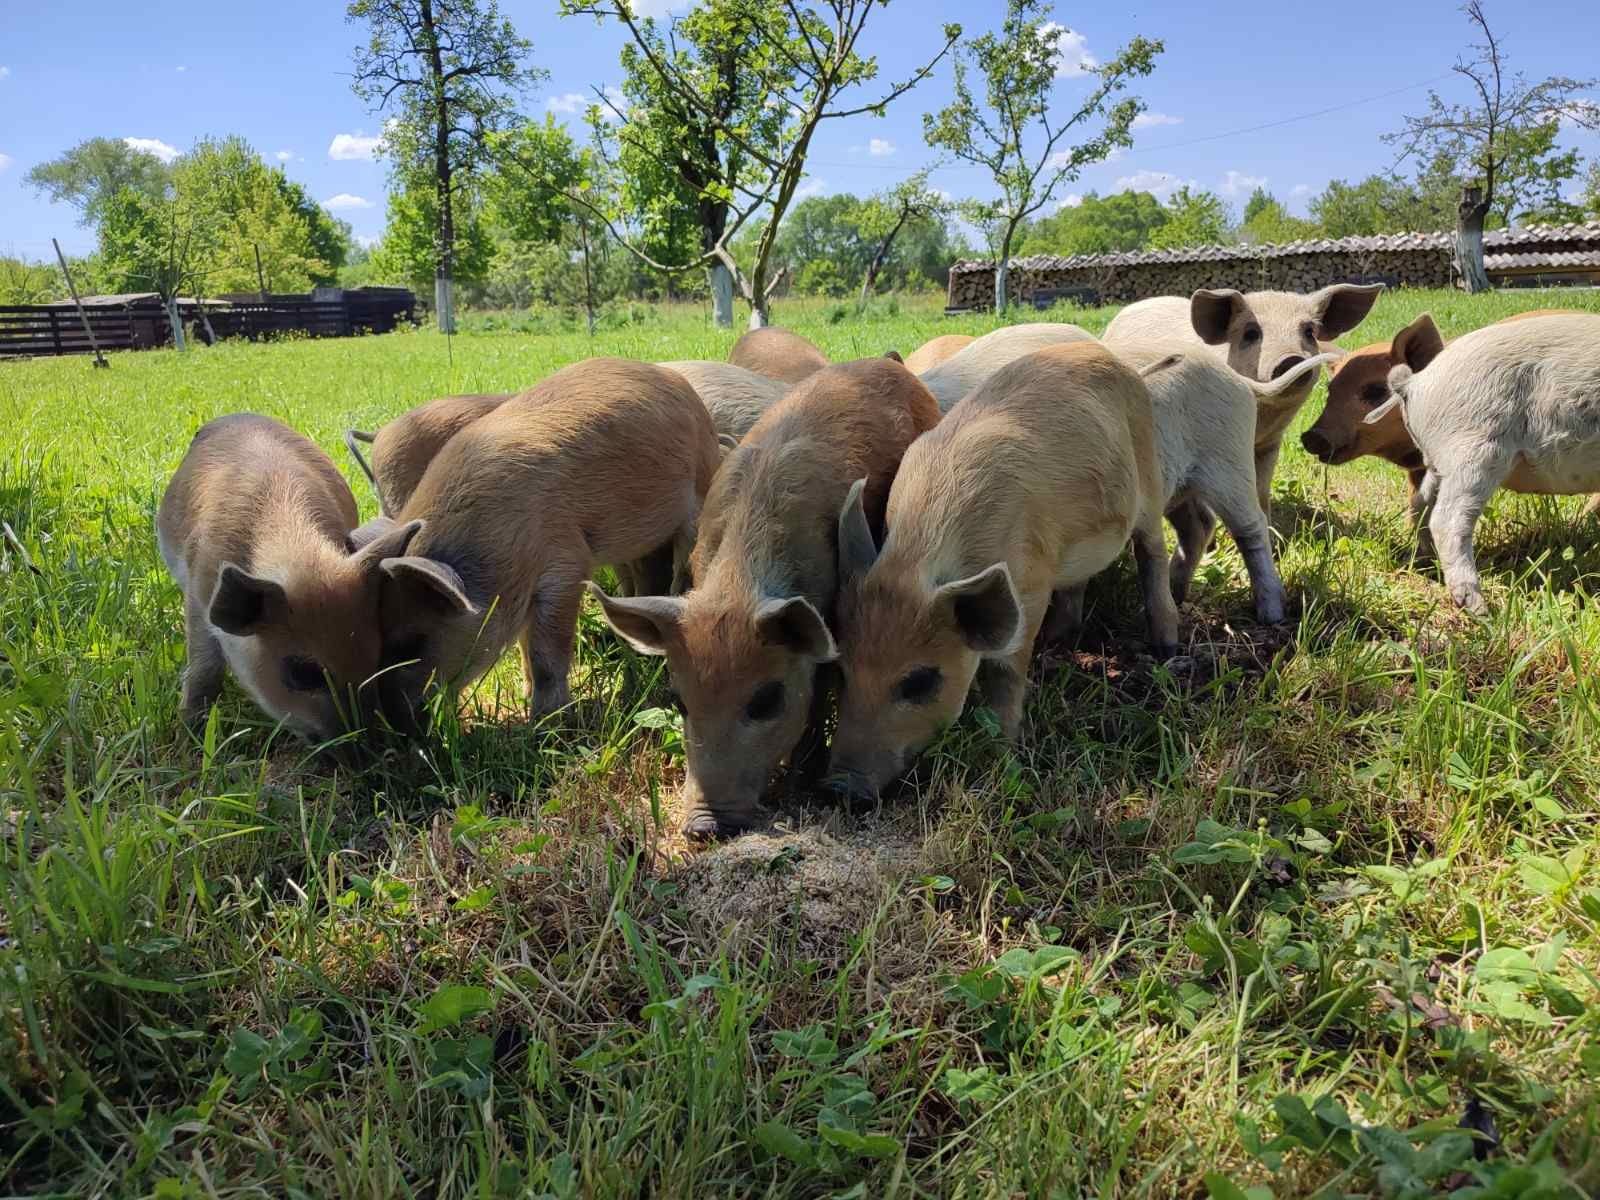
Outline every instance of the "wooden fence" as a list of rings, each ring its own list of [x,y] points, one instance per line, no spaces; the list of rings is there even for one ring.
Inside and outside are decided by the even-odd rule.
[[[92,348],[76,309],[50,306],[0,306],[0,356],[90,353]],[[152,344],[143,333],[152,323],[151,313],[126,309],[95,308],[86,310],[89,325],[101,350],[133,349]],[[165,325],[165,314],[156,311],[153,317]]]

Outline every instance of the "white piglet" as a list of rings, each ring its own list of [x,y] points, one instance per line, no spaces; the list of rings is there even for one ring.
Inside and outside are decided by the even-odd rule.
[[[1430,511],[1429,526],[1452,600],[1475,614],[1486,612],[1473,550],[1473,530],[1490,496],[1503,485],[1525,493],[1584,494],[1600,491],[1600,315],[1550,315],[1486,327],[1453,341],[1421,371],[1407,361],[1404,335],[1392,343],[1389,386],[1393,396],[1365,418],[1374,423],[1397,405],[1428,469],[1419,498]]]

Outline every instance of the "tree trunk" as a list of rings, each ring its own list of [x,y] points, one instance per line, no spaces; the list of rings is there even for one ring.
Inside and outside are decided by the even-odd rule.
[[[590,245],[586,224],[580,221],[580,234],[582,246],[587,324],[588,334],[592,339],[595,333],[596,323],[592,275],[590,260]]]
[[[877,278],[898,234],[908,218],[909,213],[903,210],[899,219],[880,245],[869,264],[865,276],[861,293],[858,302],[858,311],[864,310],[870,297]]]
[[[720,261],[714,261],[707,268],[708,281],[712,298],[714,323],[718,327],[730,329],[733,323],[734,283],[732,274],[727,265]]]
[[[997,315],[1002,315],[1006,312],[1009,301],[1008,292],[1010,253],[1018,221],[1011,221],[1006,226],[999,249],[994,279],[995,283],[995,311]]]
[[[752,330],[764,328],[770,324],[766,302],[764,298],[758,301],[752,299],[751,312],[748,328]]]
[[[1481,187],[1474,185],[1464,186],[1458,207],[1455,237],[1455,252],[1456,266],[1465,289],[1474,294],[1489,291],[1491,286],[1484,265],[1483,242],[1484,223],[1489,209]]]
[[[167,298],[166,309],[173,336],[175,349],[182,351],[187,349],[176,296]]]
[[[419,15],[428,54],[435,108],[434,161],[437,207],[435,305],[440,331],[449,334],[455,332],[453,301],[453,251],[454,237],[452,191],[452,169],[449,152],[451,117],[444,98],[445,71],[432,9],[432,0],[420,0]]]

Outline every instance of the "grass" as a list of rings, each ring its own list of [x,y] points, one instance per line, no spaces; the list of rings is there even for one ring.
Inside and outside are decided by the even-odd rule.
[[[434,394],[515,388],[590,352],[658,359],[724,356],[732,339],[692,311],[637,312],[588,339],[578,326],[531,335],[508,318],[449,344],[434,334],[116,355],[108,372],[75,358],[0,367],[0,511],[18,538],[0,552],[0,1172],[5,1191],[78,1196],[1235,1196],[1345,1194],[1577,1197],[1600,1189],[1600,683],[1599,546],[1575,499],[1498,497],[1477,534],[1494,617],[1480,624],[1447,608],[1437,578],[1411,569],[1399,472],[1373,461],[1327,471],[1299,451],[1295,427],[1277,479],[1275,520],[1295,617],[1287,633],[1252,627],[1241,561],[1223,538],[1184,610],[1185,658],[1161,668],[1138,656],[1136,588],[1125,566],[1094,591],[1085,643],[1038,663],[1026,740],[1009,750],[974,712],[925,758],[911,783],[869,815],[791,799],[773,830],[708,851],[683,846],[666,815],[682,770],[662,679],[583,614],[576,710],[549,728],[517,720],[514,655],[439,738],[351,776],[274,731],[233,686],[200,738],[178,725],[181,603],[155,552],[151,518],[163,483],[201,421],[240,408],[275,414],[334,450],[346,425],[371,426]],[[910,348],[937,332],[988,327],[924,301],[853,311],[792,303],[778,314],[839,358]],[[1590,295],[1387,295],[1350,345],[1388,335],[1428,308],[1451,335],[1527,306],[1600,303]],[[1103,329],[1107,309],[1071,317]]]

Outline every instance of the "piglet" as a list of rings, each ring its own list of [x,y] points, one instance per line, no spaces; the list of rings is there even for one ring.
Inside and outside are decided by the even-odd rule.
[[[828,365],[828,359],[815,345],[800,335],[779,327],[765,327],[751,330],[739,338],[730,352],[728,361],[732,364],[788,384],[795,384]]]
[[[1077,326],[1064,323],[1034,322],[1003,327],[976,339],[920,373],[919,377],[934,395],[942,412],[946,412],[997,371],[1024,356],[1046,347],[1072,342],[1094,341],[1091,334]]]
[[[200,429],[164,493],[157,518],[157,540],[163,560],[184,593],[187,664],[183,680],[182,711],[189,723],[202,722],[220,692],[226,668],[269,715],[314,742],[331,741],[362,722],[372,707],[370,680],[380,668],[381,643],[376,611],[385,560],[404,552],[405,531],[390,529],[353,554],[349,535],[358,513],[351,490],[326,454],[308,439],[271,418],[236,413],[213,420]]]
[[[1473,550],[1473,531],[1489,498],[1501,485],[1523,493],[1576,494],[1600,491],[1600,315],[1553,315],[1484,327],[1445,346],[1421,370],[1407,355],[1414,348],[1432,350],[1440,341],[1431,321],[1420,319],[1393,340],[1388,385],[1393,395],[1365,418],[1377,424],[1397,407],[1427,469],[1419,496],[1424,509],[1432,508],[1428,523],[1452,600],[1475,614],[1487,612]]]
[[[392,517],[403,509],[436,454],[460,430],[493,410],[510,397],[510,393],[449,395],[423,404],[382,425],[375,433],[352,429],[345,433],[346,447],[376,492],[382,515]],[[360,449],[360,443],[372,444],[372,461],[370,465]]]
[[[722,452],[703,404],[682,377],[655,365],[614,358],[594,358],[562,369],[457,433],[432,462],[397,522],[417,531],[405,557],[386,561],[380,620],[385,640],[384,707],[398,722],[412,719],[430,680],[453,691],[487,673],[510,641],[520,639],[528,697],[534,717],[545,716],[570,702],[568,676],[584,584],[596,567],[650,560],[657,548],[670,547],[671,577],[683,576],[701,505]],[[674,580],[664,571],[651,590],[667,590]]]
[[[940,419],[934,398],[902,365],[886,359],[866,359],[817,371],[765,414],[724,462],[708,495],[691,564],[694,587],[683,596],[613,599],[594,589],[613,628],[643,654],[665,655],[683,709],[688,771],[685,786],[688,833],[698,837],[748,828],[773,770],[809,735],[819,745],[828,694],[818,670],[836,657],[831,622],[837,581],[834,520],[853,482],[863,478],[866,519],[880,528],[890,484],[908,444]]]
[[[1164,495],[1149,393],[1139,375],[1095,341],[1063,344],[1030,354],[997,371],[907,451],[889,495],[882,547],[872,532],[861,484],[852,489],[839,515],[840,592],[836,630],[843,689],[832,754],[829,788],[852,799],[870,800],[960,714],[975,676],[1008,737],[1020,732],[1029,655],[1054,594],[1071,592],[1111,563],[1133,539],[1153,649],[1170,655],[1177,640],[1177,613],[1170,593],[1162,524]]]

